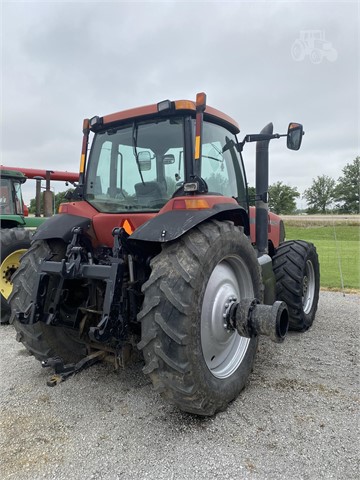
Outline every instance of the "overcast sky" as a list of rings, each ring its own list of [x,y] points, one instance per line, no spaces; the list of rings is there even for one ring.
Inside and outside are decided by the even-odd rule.
[[[78,171],[82,137],[82,118],[106,114],[137,106],[156,103],[164,99],[194,99],[198,91],[206,91],[208,104],[225,112],[237,120],[241,129],[240,137],[260,130],[271,120],[276,132],[284,133],[290,120],[304,123],[305,133],[301,150],[297,152],[287,150],[284,139],[273,141],[271,145],[270,183],[281,181],[297,188],[302,193],[318,175],[325,174],[337,179],[345,165],[359,155],[359,2],[291,1],[245,2],[241,1],[217,2],[195,1],[100,2],[82,1],[21,2],[1,1],[2,12],[1,165],[61,170]],[[313,30],[322,30],[327,44],[316,51],[299,49],[292,50],[295,41],[305,34],[311,38]],[[254,148],[252,144],[246,147],[244,154],[249,184],[254,185]],[[26,202],[35,195],[34,181],[28,181],[24,188]],[[65,190],[65,185],[54,181],[55,191]]]

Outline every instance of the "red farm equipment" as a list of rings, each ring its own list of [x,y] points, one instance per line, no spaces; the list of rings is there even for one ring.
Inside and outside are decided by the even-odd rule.
[[[238,140],[239,127],[232,118],[206,104],[206,94],[197,94],[196,102],[186,100],[169,101],[84,120],[79,182],[71,202],[61,205],[60,214],[50,218],[39,228],[13,279],[14,287],[10,299],[13,323],[23,344],[45,366],[55,368],[50,384],[61,381],[97,360],[111,357],[117,367],[124,364],[132,348],[141,350],[144,361],[144,373],[150,376],[155,388],[166,399],[185,411],[201,415],[210,415],[225,408],[243,389],[254,364],[259,335],[266,335],[276,342],[282,342],[289,328],[303,332],[311,326],[316,313],[319,293],[319,266],[315,246],[303,241],[286,241],[282,219],[268,211],[268,149],[270,140],[286,136],[288,149],[299,150],[304,130],[300,124],[290,123],[287,133],[274,135],[271,123],[258,134],[246,135],[242,142]],[[242,153],[247,142],[256,142],[256,208],[250,209]],[[90,135],[93,143],[88,155]]]

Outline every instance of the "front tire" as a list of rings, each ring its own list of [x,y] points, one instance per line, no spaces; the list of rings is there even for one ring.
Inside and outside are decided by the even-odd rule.
[[[286,301],[289,313],[289,329],[297,331],[306,331],[313,323],[317,309],[320,285],[320,270],[317,252],[313,244],[303,241],[288,241],[281,244],[273,258],[273,268],[276,279],[276,294],[277,300]]]
[[[0,271],[1,310],[1,318],[0,323],[5,324],[9,322],[11,310],[8,300],[13,288],[13,286],[11,278],[19,266],[21,257],[30,246],[32,233],[30,230],[21,228],[13,228],[11,229],[5,229],[1,230],[1,243],[0,254],[1,258]]]
[[[260,270],[254,250],[241,228],[236,227],[230,222],[211,221],[194,228],[177,241],[163,246],[162,252],[151,261],[152,272],[149,279],[143,286],[145,296],[142,310],[137,317],[142,323],[142,339],[138,346],[143,352],[145,362],[144,373],[149,374],[155,388],[169,401],[185,411],[201,415],[212,415],[217,411],[225,409],[230,401],[234,400],[243,388],[252,369],[257,347],[257,340],[240,337],[237,332],[226,328],[223,315],[231,302],[238,301],[242,298],[262,298],[262,286]]]
[[[41,241],[36,241],[30,248],[23,257],[20,265],[13,278],[13,290],[9,300],[12,312],[10,321],[15,327],[17,334],[17,340],[23,343],[28,352],[33,355],[40,361],[57,356],[61,357],[65,363],[76,363],[87,354],[87,350],[84,341],[81,340],[77,331],[66,327],[47,325],[40,321],[30,325],[21,323],[16,316],[16,312],[20,311],[24,312],[29,306],[32,296],[32,287],[35,283],[38,268],[41,261],[45,258],[58,261],[65,257],[65,245],[61,242],[57,241],[53,242]],[[62,309],[68,308],[67,313],[70,314],[72,309],[63,302]],[[56,281],[54,278],[54,283],[53,288],[56,288]],[[47,290],[50,291],[50,285]]]

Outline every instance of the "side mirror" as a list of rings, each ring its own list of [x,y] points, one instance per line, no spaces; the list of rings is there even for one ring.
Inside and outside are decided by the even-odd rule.
[[[163,164],[166,165],[170,165],[175,163],[175,156],[172,154],[165,154],[163,157]]]
[[[138,152],[138,158],[141,172],[142,171],[147,171],[151,170],[151,155],[149,151],[141,151],[143,152]]]
[[[74,198],[73,195],[74,190],[72,189],[68,189],[65,194],[64,197],[67,201],[71,201]]]
[[[302,142],[302,138],[304,134],[303,127],[301,124],[297,123],[290,123],[288,128],[287,137],[287,148],[291,149],[292,150],[299,150]]]

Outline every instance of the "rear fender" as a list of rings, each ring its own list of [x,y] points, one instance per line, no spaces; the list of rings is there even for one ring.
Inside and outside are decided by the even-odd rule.
[[[235,225],[243,225],[246,236],[250,234],[249,221],[247,213],[243,208],[237,205],[227,203],[214,205],[212,209],[196,210],[172,210],[156,216],[137,228],[133,234],[127,239],[130,241],[143,241],[157,243],[165,243],[177,239],[196,226],[209,219],[228,220],[233,221]]]
[[[91,224],[91,220],[89,218],[73,215],[63,214],[59,214],[47,219],[43,224],[39,226],[32,238],[32,242],[39,240],[61,239],[68,244],[71,240],[73,235],[71,230],[75,227],[81,227],[84,231],[88,230]]]

